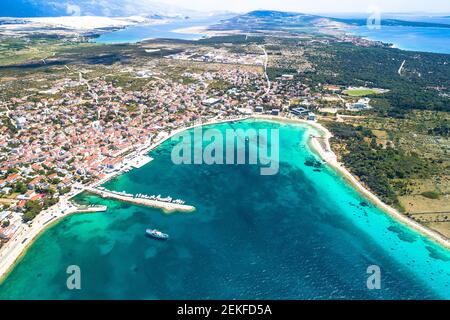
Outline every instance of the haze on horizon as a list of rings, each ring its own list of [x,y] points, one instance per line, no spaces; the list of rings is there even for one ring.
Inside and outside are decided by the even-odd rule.
[[[60,1],[48,0],[14,0],[3,3],[0,7],[0,17],[34,17],[78,15],[118,16],[147,15],[157,14],[166,15],[180,14],[188,16],[194,16],[198,13],[215,12],[222,12],[243,13],[255,10],[272,10],[319,14],[332,14],[357,13],[363,14],[376,11],[383,13],[410,13],[418,15],[436,15],[445,16],[450,15],[450,0],[429,0],[425,3],[421,0],[322,0],[230,0],[226,1],[218,0],[89,0],[64,0]]]
[[[230,0],[226,1],[216,0],[159,0],[159,2],[172,5],[176,5],[195,10],[202,11],[221,11],[246,12],[259,9],[270,10],[290,11],[306,13],[364,13],[376,9],[388,13],[424,13],[443,14],[450,13],[450,1],[442,0],[429,0],[425,2],[422,0],[322,0],[283,0],[279,1],[273,0]],[[136,0],[140,2],[150,1],[148,0]]]

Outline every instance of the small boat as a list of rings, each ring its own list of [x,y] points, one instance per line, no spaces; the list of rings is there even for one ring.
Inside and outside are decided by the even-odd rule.
[[[147,229],[146,232],[146,234],[154,238],[161,239],[165,240],[169,238],[169,235],[166,234],[161,232],[160,231],[155,229],[151,230],[152,229]]]

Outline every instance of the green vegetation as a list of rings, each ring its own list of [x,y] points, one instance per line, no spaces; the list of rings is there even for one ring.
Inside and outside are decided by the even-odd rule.
[[[312,70],[305,71],[302,75],[307,83],[314,86],[320,83],[348,86],[355,86],[383,88],[391,91],[379,96],[379,103],[397,112],[402,111],[408,111],[412,109],[450,111],[449,97],[442,93],[448,93],[450,86],[450,69],[449,56],[444,54],[424,53],[411,52],[388,48],[359,47],[352,44],[332,42],[328,45],[318,45],[306,49],[305,57],[315,66]],[[401,64],[406,60],[404,71],[399,76],[398,71]]]
[[[150,79],[142,78],[136,78],[129,74],[125,74],[123,75],[109,75],[105,77],[105,80],[109,82],[113,83],[114,86],[121,87],[128,90],[132,91],[136,91],[143,90],[148,83]]]
[[[217,36],[198,40],[197,43],[202,44],[209,44],[207,45],[216,44],[232,43],[235,44],[245,44],[254,43],[261,44],[265,41],[264,37],[254,36],[236,35],[232,35],[230,36]]]
[[[431,177],[437,169],[431,164],[412,152],[408,153],[390,146],[385,147],[376,143],[376,139],[371,130],[360,126],[356,127],[348,124],[332,122],[327,122],[326,126],[333,132],[334,136],[331,141],[333,147],[346,167],[347,167],[368,187],[379,196],[388,204],[399,207],[398,196],[407,194],[409,191],[409,182],[412,179],[423,179]]]
[[[208,90],[209,92],[216,91],[224,91],[228,90],[233,87],[232,86],[231,83],[228,82],[223,80],[215,80],[208,85]]]
[[[27,39],[23,38],[13,38],[7,37],[0,39],[0,66],[14,65],[34,61],[40,61],[40,60],[54,57],[60,50],[71,48],[78,45],[82,45],[83,44],[61,41],[60,39],[41,36],[43,37],[31,37]]]
[[[446,119],[443,120],[443,121],[436,126],[428,129],[428,133],[429,135],[446,137],[450,137],[450,121],[449,121]]]
[[[349,95],[350,96],[358,97],[371,95],[375,94],[379,94],[377,90],[369,89],[349,89],[351,90],[346,90],[342,93]]]
[[[13,188],[14,192],[22,194],[26,192],[28,191],[26,190],[28,190],[26,185],[21,181],[20,181],[16,183]]]
[[[429,191],[421,193],[421,195],[427,198],[432,199],[438,199],[440,198],[440,194],[436,192],[432,191]]]
[[[24,222],[28,222],[31,221],[41,212],[43,208],[41,204],[37,201],[36,201],[30,200],[32,201],[28,201],[25,205],[25,211],[23,215],[23,218]]]

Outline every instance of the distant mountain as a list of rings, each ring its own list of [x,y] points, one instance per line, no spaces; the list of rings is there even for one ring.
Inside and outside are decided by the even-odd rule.
[[[220,23],[210,27],[213,30],[240,30],[246,32],[262,30],[291,30],[297,28],[330,27],[363,26],[367,24],[367,19],[337,18],[291,12],[286,12],[267,10],[257,10],[222,21]],[[434,23],[418,21],[406,21],[394,19],[381,19],[381,25],[390,26],[403,26],[426,27],[437,27],[450,28],[450,25],[446,24]]]
[[[151,0],[99,0],[95,1],[89,0],[73,0],[67,1],[41,0],[2,0],[0,7],[0,17],[45,17],[68,16],[72,15],[95,16],[121,17],[138,15],[152,18],[165,17],[177,17],[181,18],[195,16],[199,14],[194,11],[161,3]]]
[[[209,27],[213,30],[232,30],[236,29],[244,31],[271,30],[278,30],[286,28],[315,27],[336,25],[338,23],[330,18],[313,15],[299,13],[264,10],[257,10],[222,21],[219,24]]]

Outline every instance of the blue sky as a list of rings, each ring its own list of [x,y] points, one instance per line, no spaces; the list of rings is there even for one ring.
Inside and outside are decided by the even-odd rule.
[[[375,7],[384,12],[417,12],[444,13],[450,13],[450,0],[159,0],[159,2],[163,2],[199,10],[201,9],[214,10],[247,11],[260,8],[269,9],[285,10],[303,12],[366,12]],[[140,2],[146,0],[136,0]]]
[[[450,0],[0,0],[0,16],[13,16],[17,17],[38,16],[53,16],[79,14],[86,15],[125,16],[140,14],[159,13],[169,12],[174,13],[183,13],[189,15],[189,11],[180,10],[179,8],[189,9],[199,11],[221,11],[244,12],[259,9],[266,9],[307,13],[365,13],[377,10],[381,13],[418,12],[425,12],[435,14],[450,15]]]

